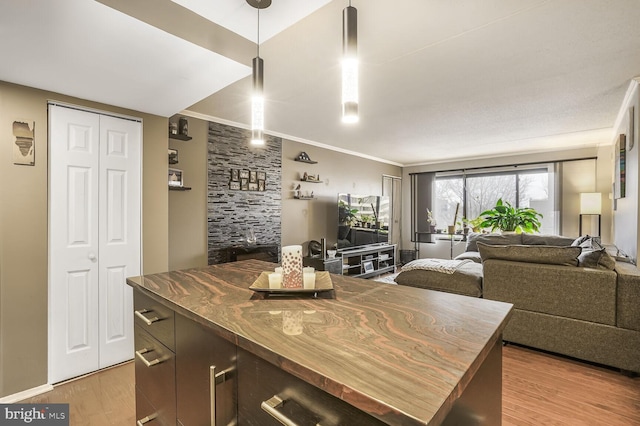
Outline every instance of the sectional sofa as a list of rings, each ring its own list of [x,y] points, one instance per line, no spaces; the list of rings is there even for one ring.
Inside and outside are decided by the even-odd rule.
[[[526,235],[471,234],[468,238],[466,252],[456,258],[476,261],[470,274],[470,263],[465,264],[453,274],[442,274],[432,271],[406,270],[395,277],[398,284],[416,286],[512,303],[514,307],[513,315],[503,334],[504,340],[585,360],[618,368],[624,371],[640,373],[640,270],[633,264],[615,260],[615,254],[597,246],[588,238],[576,239],[556,236]]]

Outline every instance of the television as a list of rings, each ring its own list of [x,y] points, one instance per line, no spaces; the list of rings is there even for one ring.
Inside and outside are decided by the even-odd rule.
[[[337,247],[339,251],[363,247],[369,245],[389,242],[390,206],[389,197],[384,196],[349,194],[341,193],[338,197],[338,224]]]

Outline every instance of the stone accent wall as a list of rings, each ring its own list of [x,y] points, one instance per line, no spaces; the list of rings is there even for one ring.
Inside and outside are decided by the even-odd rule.
[[[210,121],[208,137],[208,191],[207,208],[208,230],[208,264],[224,263],[225,257],[220,251],[230,247],[247,245],[246,234],[249,229],[253,229],[257,245],[276,245],[280,248],[281,240],[281,190],[282,142],[281,138],[265,135],[265,147],[254,147],[249,144],[251,131]],[[266,173],[265,191],[229,190],[230,169],[244,169]]]

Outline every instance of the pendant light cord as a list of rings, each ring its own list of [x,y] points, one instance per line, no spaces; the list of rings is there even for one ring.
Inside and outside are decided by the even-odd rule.
[[[259,52],[260,48],[260,8],[257,8],[258,13],[257,32],[257,55],[259,58],[260,54]]]

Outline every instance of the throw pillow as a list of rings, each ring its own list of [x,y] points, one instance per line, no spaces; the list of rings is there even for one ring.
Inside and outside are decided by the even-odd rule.
[[[591,238],[589,235],[585,235],[577,238],[571,243],[571,246],[581,246],[581,244],[588,240],[592,239]]]
[[[607,250],[603,248],[598,250],[583,249],[582,253],[578,256],[579,265],[577,266],[592,268],[613,270],[616,265],[615,259],[609,255],[606,251]]]
[[[489,259],[494,259],[534,263],[573,266],[578,266],[578,258],[582,250],[580,247],[563,246],[565,247],[538,245],[506,245],[508,246],[488,245],[478,241],[477,245],[483,262]]]

